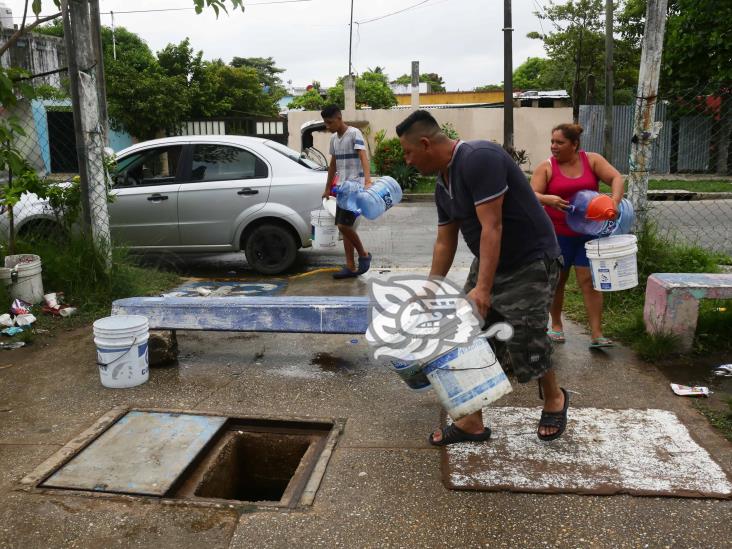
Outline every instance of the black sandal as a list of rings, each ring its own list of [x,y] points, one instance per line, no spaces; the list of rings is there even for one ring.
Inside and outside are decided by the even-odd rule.
[[[433,439],[433,433],[430,434],[429,439],[429,444],[436,446],[445,446],[451,444],[462,442],[482,442],[488,440],[491,436],[491,429],[485,426],[483,433],[475,434],[467,433],[453,423],[441,429],[442,437],[438,442]]]
[[[565,432],[567,421],[567,414],[569,403],[569,394],[564,388],[560,388],[564,394],[564,405],[562,411],[556,412],[552,412],[542,411],[539,423],[539,428],[544,427],[555,427],[559,430],[549,435],[541,435],[537,429],[537,435],[540,440],[545,441],[550,441],[558,438]]]

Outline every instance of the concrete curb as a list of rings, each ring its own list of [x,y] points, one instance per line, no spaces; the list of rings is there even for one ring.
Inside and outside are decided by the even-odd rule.
[[[661,190],[657,191],[648,191],[648,199],[651,201],[690,201],[713,200],[732,200],[732,192],[695,192],[679,190]],[[434,193],[404,193],[402,200],[404,202],[434,202]]]

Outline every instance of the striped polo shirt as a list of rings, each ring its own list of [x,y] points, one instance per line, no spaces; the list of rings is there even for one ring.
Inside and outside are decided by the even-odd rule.
[[[355,180],[363,183],[364,178],[364,174],[358,151],[366,149],[365,140],[360,130],[349,125],[341,137],[337,133],[333,133],[330,144],[330,155],[335,157],[339,181],[351,180]]]

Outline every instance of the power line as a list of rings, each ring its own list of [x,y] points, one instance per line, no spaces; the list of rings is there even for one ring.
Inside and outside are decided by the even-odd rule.
[[[195,7],[187,7],[183,8],[148,9],[134,10],[113,11],[116,14],[126,14],[149,13],[166,12],[187,11],[191,11],[195,10]],[[253,6],[282,4],[295,3],[310,2],[313,0],[272,0],[274,1],[269,1],[253,3],[247,3],[245,7]],[[23,20],[22,16],[15,16],[11,19],[18,20]],[[99,12],[103,15],[108,15],[112,13],[111,11],[109,12]],[[46,15],[39,15],[38,18],[48,17]]]
[[[415,8],[427,3],[432,0],[423,0],[415,4],[399,10],[379,16],[374,18],[356,22],[356,23],[360,25],[369,23],[383,19]]]

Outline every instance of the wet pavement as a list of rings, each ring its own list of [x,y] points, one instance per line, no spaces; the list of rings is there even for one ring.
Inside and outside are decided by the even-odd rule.
[[[0,547],[164,547],[189,548],[293,547],[730,547],[732,501],[706,499],[467,492],[446,490],[442,482],[441,451],[427,444],[427,434],[441,422],[441,410],[433,393],[414,393],[380,362],[372,359],[363,336],[205,332],[179,332],[179,365],[152,369],[148,383],[119,391],[101,386],[90,327],[59,335],[46,346],[6,352],[0,356]],[[117,496],[96,499],[78,494],[46,494],[22,490],[19,480],[115,406],[209,411],[223,414],[345,419],[345,426],[311,508],[269,511],[171,505],[152,500]],[[676,413],[694,438],[728,473],[732,472],[732,445],[710,426],[688,400],[671,394],[666,377],[654,366],[640,362],[631,351],[621,347],[603,352],[590,352],[584,328],[568,322],[566,344],[557,347],[555,361],[562,385],[573,391],[572,407],[664,409]],[[328,272],[267,278],[254,276],[242,266],[232,267],[239,282],[277,284],[277,295],[365,295],[368,278],[427,270],[432,244],[428,228],[416,226],[430,223],[433,208],[395,207],[390,227],[374,225],[373,234],[383,233],[392,243],[369,244],[376,259],[370,276],[335,283]],[[499,406],[538,406],[536,384],[514,385],[514,392],[499,402]],[[214,263],[192,267],[190,272],[228,280],[231,258]],[[306,270],[340,263],[340,256],[305,251]],[[452,279],[461,284],[467,273],[470,257],[463,244]]]

